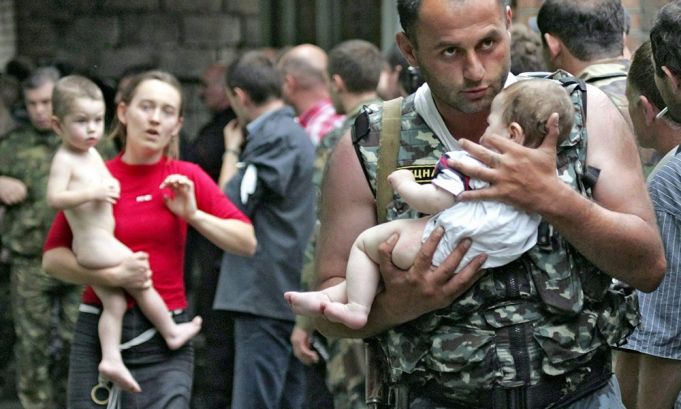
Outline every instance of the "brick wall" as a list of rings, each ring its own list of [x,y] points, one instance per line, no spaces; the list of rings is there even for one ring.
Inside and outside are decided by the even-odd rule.
[[[14,4],[13,0],[0,0],[0,66],[4,66],[15,54],[15,48],[16,44],[15,31]]]
[[[15,0],[16,51],[20,54],[39,59],[68,61],[80,69],[90,71],[104,77],[115,78],[128,66],[140,64],[151,64],[174,73],[184,82],[187,111],[185,122],[185,132],[191,136],[207,118],[197,95],[199,77],[204,68],[214,61],[231,61],[237,49],[272,45],[262,38],[264,13],[260,8],[262,4],[279,4],[277,0],[262,1],[256,0]],[[628,44],[633,51],[646,37],[655,13],[667,0],[622,0],[631,17],[631,28]],[[517,0],[515,20],[523,23],[536,14],[543,0]],[[358,24],[375,26],[378,19],[360,13],[357,18],[367,20]],[[300,21],[293,30],[301,31],[309,21]],[[13,30],[4,21],[0,21],[0,30]],[[312,4],[321,0],[303,0]],[[341,25],[340,19],[329,25]],[[1,5],[12,0],[0,0]],[[0,59],[3,47],[0,43]],[[279,20],[271,25],[282,24]],[[0,39],[8,38],[0,34]]]
[[[141,64],[157,66],[178,76],[184,85],[186,106],[185,133],[191,137],[207,117],[198,98],[198,80],[206,67],[215,61],[230,61],[234,56],[237,48],[261,46],[259,1],[255,0],[32,0],[16,2],[17,48],[19,53],[40,60],[68,62],[80,70],[85,70],[102,77],[116,79],[127,67]]]

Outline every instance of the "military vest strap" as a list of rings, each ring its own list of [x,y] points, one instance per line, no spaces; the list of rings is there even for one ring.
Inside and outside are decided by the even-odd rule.
[[[395,170],[400,139],[400,133],[402,97],[399,97],[392,100],[384,102],[383,107],[382,129],[381,136],[379,143],[379,156],[377,164],[377,190],[376,195],[377,217],[379,223],[386,222],[386,208],[392,197],[392,191],[387,180],[390,173]]]

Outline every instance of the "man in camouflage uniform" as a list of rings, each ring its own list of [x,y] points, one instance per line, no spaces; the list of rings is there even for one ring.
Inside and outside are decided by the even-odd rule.
[[[375,45],[363,40],[348,40],[334,47],[329,54],[328,71],[332,101],[336,112],[346,116],[341,126],[328,133],[320,142],[316,149],[314,181],[316,187],[320,187],[327,159],[341,137],[350,129],[362,107],[380,102],[376,90],[384,61],[379,49]],[[327,342],[328,360],[326,364],[327,376],[327,384],[333,396],[335,409],[358,409],[365,408],[364,397],[364,379],[365,375],[364,346],[362,340],[335,338],[329,338]],[[317,279],[314,274],[314,259],[318,229],[318,225],[305,252],[305,262],[302,276],[303,288],[314,288]],[[296,353],[303,361],[312,359],[312,352],[307,344],[293,341]],[[307,317],[297,316],[297,328],[312,336],[313,330],[312,321]]]
[[[491,101],[509,79],[510,11],[503,0],[397,0],[403,32],[397,34],[397,41],[410,64],[419,67],[430,89],[404,99],[398,124],[396,167],[410,169],[428,184],[428,170],[445,150],[464,149],[489,166],[485,168],[449,162],[465,174],[491,182],[491,187],[462,193],[458,200],[499,200],[542,216],[537,245],[513,264],[485,271],[478,270],[486,257],[482,254],[458,271],[458,264],[470,243],[464,239],[440,267],[431,267],[432,254],[443,232],[437,229],[424,243],[412,268],[403,272],[390,263],[395,236],[381,246],[383,289],[375,299],[367,326],[357,332],[320,319],[315,323],[326,336],[374,337],[382,352],[391,407],[430,408],[622,408],[617,382],[611,371],[611,347],[621,342],[636,323],[636,307],[631,294],[611,287],[612,276],[646,292],[655,288],[663,277],[665,260],[630,129],[617,110],[600,90],[580,84],[568,75],[556,75],[571,93],[577,110],[576,124],[569,137],[557,147],[557,116],[550,118],[546,139],[538,149],[526,149],[496,135],[483,135]],[[376,179],[379,152],[391,144],[382,133],[382,110],[375,106],[359,116],[352,133],[341,139],[330,157],[322,189],[321,225],[315,266],[323,288],[344,277],[349,252],[357,234],[376,223]],[[395,195],[387,206],[387,219],[417,216]],[[583,107],[583,92],[588,92],[588,107]]]
[[[69,347],[73,332],[81,288],[63,283],[47,275],[41,268],[41,251],[44,238],[55,213],[48,207],[45,196],[48,176],[52,157],[61,142],[51,129],[51,99],[52,89],[59,76],[58,72],[51,68],[39,68],[23,84],[24,97],[31,124],[10,132],[0,143],[0,202],[6,206],[5,220],[0,233],[3,246],[10,251],[9,257],[12,305],[17,339],[16,345],[17,367],[17,391],[23,407],[27,409],[52,409],[65,407],[66,386]]]
[[[560,0],[546,0],[540,8],[537,17],[537,25],[543,40],[544,54],[551,69],[562,69],[599,88],[611,99],[631,127],[631,122],[625,90],[630,61],[623,56],[624,51],[625,11],[620,0],[596,0],[582,1]],[[646,173],[651,170],[657,159],[653,149],[639,148]]]

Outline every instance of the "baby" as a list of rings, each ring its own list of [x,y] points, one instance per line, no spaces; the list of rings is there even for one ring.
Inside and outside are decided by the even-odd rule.
[[[73,250],[80,265],[90,269],[99,269],[117,265],[134,253],[114,237],[114,220],[112,206],[119,199],[120,188],[118,181],[111,176],[95,146],[103,136],[105,106],[102,93],[95,83],[84,77],[72,75],[60,79],[55,86],[52,98],[53,109],[52,128],[63,140],[52,161],[47,190],[47,202],[53,209],[63,210],[73,233]],[[102,359],[98,368],[100,373],[122,389],[133,392],[141,391],[140,387],[124,364],[119,348],[121,339],[122,321],[127,308],[127,302],[123,289],[98,286],[93,287],[103,306],[98,328],[102,352]],[[163,337],[170,349],[177,349],[181,347],[200,331],[202,320],[196,316],[191,322],[179,324],[174,322],[163,300],[154,288],[142,290],[125,289],[137,302],[141,309]]]
[[[419,185],[409,170],[397,170],[389,175],[388,180],[395,191],[414,209],[422,213],[434,215],[417,219],[401,219],[374,226],[361,233],[352,246],[347,266],[345,281],[321,291],[309,292],[286,292],[285,297],[296,314],[311,316],[323,315],[331,321],[339,322],[353,329],[362,328],[366,323],[380,280],[378,246],[396,232],[400,235],[392,253],[392,262],[400,268],[407,269],[413,264],[422,243],[438,225],[446,230],[433,256],[433,266],[440,265],[462,238],[472,239],[472,245],[459,265],[464,268],[475,256],[484,253],[488,257],[482,268],[498,267],[513,261],[536,244],[538,226],[541,220],[539,215],[526,213],[497,201],[456,202],[456,196],[465,190],[485,188],[489,183],[475,179],[471,179],[447,165],[447,158],[480,163],[463,151],[453,151],[444,155],[437,164],[432,184]],[[518,81],[500,92],[492,102],[486,133],[504,136],[519,144],[533,148],[540,146],[546,133],[546,122],[553,111],[559,114],[560,140],[570,133],[574,119],[574,108],[569,96],[563,87],[554,81],[545,79],[530,79]]]

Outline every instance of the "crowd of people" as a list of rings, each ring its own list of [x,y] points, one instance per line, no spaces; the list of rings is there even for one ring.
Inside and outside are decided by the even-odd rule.
[[[34,65],[20,57],[7,64],[0,80],[0,296],[6,300],[0,312],[0,365],[15,370],[0,377],[0,387],[17,396],[24,408],[224,408],[359,409],[368,407],[406,409],[475,408],[672,409],[681,391],[681,350],[678,299],[681,180],[681,0],[673,0],[659,10],[647,40],[630,55],[625,45],[630,21],[621,0],[545,0],[528,26],[513,22],[512,5],[505,0],[397,0],[401,29],[385,55],[371,42],[351,38],[327,51],[311,43],[276,50],[252,50],[206,67],[201,79],[201,101],[212,118],[193,136],[182,130],[185,108],[182,85],[173,74],[153,67],[130,67],[114,86],[64,64]]]

